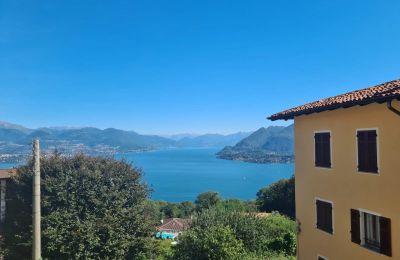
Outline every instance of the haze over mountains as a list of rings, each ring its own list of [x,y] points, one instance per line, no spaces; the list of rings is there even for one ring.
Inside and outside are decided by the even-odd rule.
[[[217,148],[226,147],[217,154],[217,158],[261,163],[280,162],[293,162],[293,125],[286,127],[279,126],[263,127],[253,133],[247,132],[241,132],[227,135],[215,134],[196,135],[192,134],[183,134],[166,137],[155,135],[145,135],[134,132],[110,128],[104,130],[92,127],[75,128],[67,127],[47,127],[32,129],[6,122],[0,122],[0,162],[13,162],[22,160],[31,153],[31,141],[36,138],[40,138],[42,153],[48,153],[56,150],[64,154],[70,154],[82,152],[92,155],[110,155],[118,153],[144,151],[168,148],[199,148],[212,147]]]
[[[30,144],[35,137],[41,139],[41,147],[44,152],[57,151],[68,154],[78,152],[84,152],[90,154],[112,154],[120,152],[140,151],[167,148],[202,147],[221,147],[235,144],[252,133],[241,132],[229,135],[211,134],[201,135],[197,136],[193,135],[177,135],[170,138],[154,135],[145,135],[134,132],[110,128],[104,130],[91,127],[78,128],[62,127],[47,127],[35,129],[31,129],[18,125],[5,122],[0,122],[0,160],[4,161],[27,155],[30,153],[31,148]]]

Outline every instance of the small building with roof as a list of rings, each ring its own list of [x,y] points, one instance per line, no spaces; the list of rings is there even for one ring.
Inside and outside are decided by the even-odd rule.
[[[192,219],[174,218],[169,218],[171,219],[162,220],[162,224],[156,228],[157,232],[156,234],[156,238],[167,239],[174,239],[185,231],[189,229],[192,223]]]

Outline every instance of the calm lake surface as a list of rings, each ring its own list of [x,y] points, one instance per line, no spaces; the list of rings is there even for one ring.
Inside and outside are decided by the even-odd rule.
[[[267,185],[282,178],[290,177],[294,172],[294,164],[257,164],[217,159],[214,154],[220,149],[172,149],[150,152],[126,154],[118,156],[119,158],[123,157],[144,171],[144,179],[153,190],[152,198],[158,200],[164,200],[172,202],[178,202],[188,200],[194,200],[199,193],[207,191],[217,191],[225,198],[254,199],[258,190]]]
[[[294,172],[294,164],[257,164],[217,159],[214,154],[221,149],[170,149],[150,152],[124,154],[115,156],[118,158],[124,158],[143,170],[145,182],[153,189],[152,198],[158,200],[163,200],[173,202],[179,202],[188,200],[193,201],[199,193],[207,191],[217,191],[225,198],[255,199],[257,191],[263,187],[280,179],[290,177]],[[10,168],[14,166],[13,164],[0,164],[0,168]]]

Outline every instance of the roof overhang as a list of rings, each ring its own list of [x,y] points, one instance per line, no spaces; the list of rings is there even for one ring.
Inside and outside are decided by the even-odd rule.
[[[319,108],[307,109],[295,112],[291,112],[286,114],[282,114],[278,113],[270,116],[266,118],[272,121],[281,120],[289,120],[293,119],[298,116],[311,114],[314,113],[319,113],[321,112],[334,110],[342,108],[347,108],[359,105],[359,106],[363,106],[374,103],[378,103],[381,104],[391,100],[399,100],[400,102],[400,95],[397,97],[383,98],[375,100],[367,100],[360,102],[348,102],[350,103],[337,104],[329,106]]]
[[[400,100],[400,80],[389,81],[372,87],[354,91],[340,95],[323,99],[299,106],[271,115],[267,119],[274,121],[277,120],[286,120],[293,119],[298,116],[327,111],[356,106],[362,106],[374,103],[382,103],[393,100]]]

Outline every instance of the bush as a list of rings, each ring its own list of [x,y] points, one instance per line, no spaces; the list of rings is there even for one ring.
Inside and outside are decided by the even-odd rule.
[[[172,260],[174,256],[174,252],[172,247],[171,240],[156,240],[156,245],[157,245],[155,254],[156,252],[157,257],[155,257],[156,260]],[[154,259],[155,258],[153,257],[150,259]]]
[[[256,202],[260,211],[268,212],[277,211],[281,213],[294,219],[295,217],[295,180],[294,176],[289,179],[282,179],[277,182],[273,183],[267,187],[261,189],[257,194],[257,198]]]
[[[193,222],[192,228],[192,232],[196,232],[192,236],[196,235],[202,237],[204,232],[210,230],[214,227],[225,227],[231,230],[236,240],[243,244],[245,252],[245,256],[241,255],[244,259],[250,257],[249,259],[255,259],[254,256],[258,256],[262,259],[266,257],[291,256],[295,254],[296,247],[295,232],[295,222],[286,217],[276,213],[268,217],[261,218],[249,213],[241,212],[237,212],[215,209],[206,210],[196,216]],[[197,240],[191,239],[191,243],[186,243],[187,237],[183,236],[180,241],[187,246],[178,248],[181,257],[185,251],[189,255],[192,250],[197,250]]]
[[[217,205],[221,200],[219,193],[210,191],[209,192],[205,192],[198,195],[195,201],[196,208],[197,212],[201,212],[203,210],[209,209]]]
[[[149,194],[149,189],[141,181],[142,173],[124,161],[79,155],[72,157],[63,157],[56,154],[41,159],[42,227],[42,257],[50,259],[104,259],[143,258],[150,250],[153,244],[150,240],[149,236],[152,230],[151,225],[144,216],[145,201]],[[8,205],[6,219],[5,241],[8,259],[29,259],[31,255],[32,161],[25,166],[21,167],[17,170],[18,174],[10,181],[7,191]]]
[[[256,212],[257,208],[254,202],[252,201],[246,201],[238,199],[225,199],[227,200],[223,200],[219,201],[215,207],[219,209],[220,210],[232,211],[249,212]]]
[[[245,252],[243,244],[240,240],[236,239],[234,232],[229,226],[215,225],[204,228],[196,227],[184,234],[180,240],[180,243],[176,246],[175,251],[174,259],[183,260],[190,260],[194,259],[199,260],[209,260],[242,259]]]

